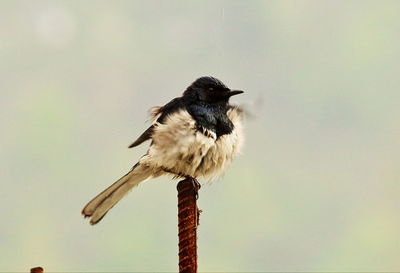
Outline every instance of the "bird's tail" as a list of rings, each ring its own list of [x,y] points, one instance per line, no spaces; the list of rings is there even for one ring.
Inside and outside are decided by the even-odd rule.
[[[141,164],[137,163],[126,175],[122,177],[102,192],[95,197],[83,208],[82,213],[85,217],[90,217],[90,224],[94,225],[100,221],[112,207],[126,195],[131,189],[139,184],[139,183],[152,177],[152,169],[148,166]]]

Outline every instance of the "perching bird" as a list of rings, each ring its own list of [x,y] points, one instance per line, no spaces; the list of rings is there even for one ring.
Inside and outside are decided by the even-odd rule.
[[[131,144],[129,148],[135,147],[148,140],[152,140],[147,152],[134,166],[128,173],[98,195],[83,208],[82,213],[85,217],[90,217],[90,224],[97,224],[111,208],[127,194],[133,187],[137,186],[140,182],[166,174],[171,174],[175,177],[211,179],[218,177],[232,161],[239,151],[243,143],[242,120],[242,112],[240,108],[229,104],[229,97],[243,93],[243,91],[230,89],[219,80],[212,77],[201,77],[192,83],[184,92],[182,96],[174,99],[164,106],[152,108],[150,112],[153,123],[138,139]]]

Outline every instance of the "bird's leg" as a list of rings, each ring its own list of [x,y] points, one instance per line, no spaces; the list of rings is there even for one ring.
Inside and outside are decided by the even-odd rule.
[[[191,177],[187,177],[187,179],[190,179],[196,194],[196,201],[198,198],[198,191],[200,190],[201,186],[201,185],[196,178]]]
[[[198,191],[200,190],[201,186],[197,179],[189,176],[190,177],[186,177],[191,181],[196,196],[196,200],[198,200]],[[196,226],[200,225],[199,224],[200,212],[201,214],[202,210],[198,208],[197,203],[196,206]]]

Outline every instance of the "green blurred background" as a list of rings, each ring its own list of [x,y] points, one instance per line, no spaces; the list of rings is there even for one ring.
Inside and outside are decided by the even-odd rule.
[[[127,147],[146,127],[147,109],[155,105],[161,105],[180,94],[197,77],[207,75],[218,77],[230,87],[246,90],[245,94],[234,98],[236,102],[245,103],[254,115],[246,125],[247,140],[242,156],[236,160],[223,178],[201,188],[199,204],[203,212],[199,229],[199,271],[400,271],[400,209],[399,192],[400,129],[399,116],[400,1],[66,1],[0,1],[0,160],[1,180],[0,203],[0,271],[24,271],[39,264],[49,271],[177,271],[177,217],[176,182],[163,178],[144,183],[113,209],[99,225],[92,227],[79,214],[87,201],[126,172],[147,149],[147,144],[130,151]]]

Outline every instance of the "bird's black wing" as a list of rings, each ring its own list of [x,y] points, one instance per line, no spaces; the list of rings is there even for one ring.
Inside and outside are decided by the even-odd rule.
[[[181,97],[180,98],[176,98],[171,101],[165,105],[161,107],[157,107],[153,108],[151,115],[156,118],[157,117],[158,117],[155,123],[153,124],[140,135],[138,139],[133,142],[129,147],[130,148],[131,148],[135,147],[148,140],[151,139],[153,133],[155,128],[157,125],[157,123],[163,123],[166,117],[171,114],[181,109],[185,108],[184,102],[183,101]]]

